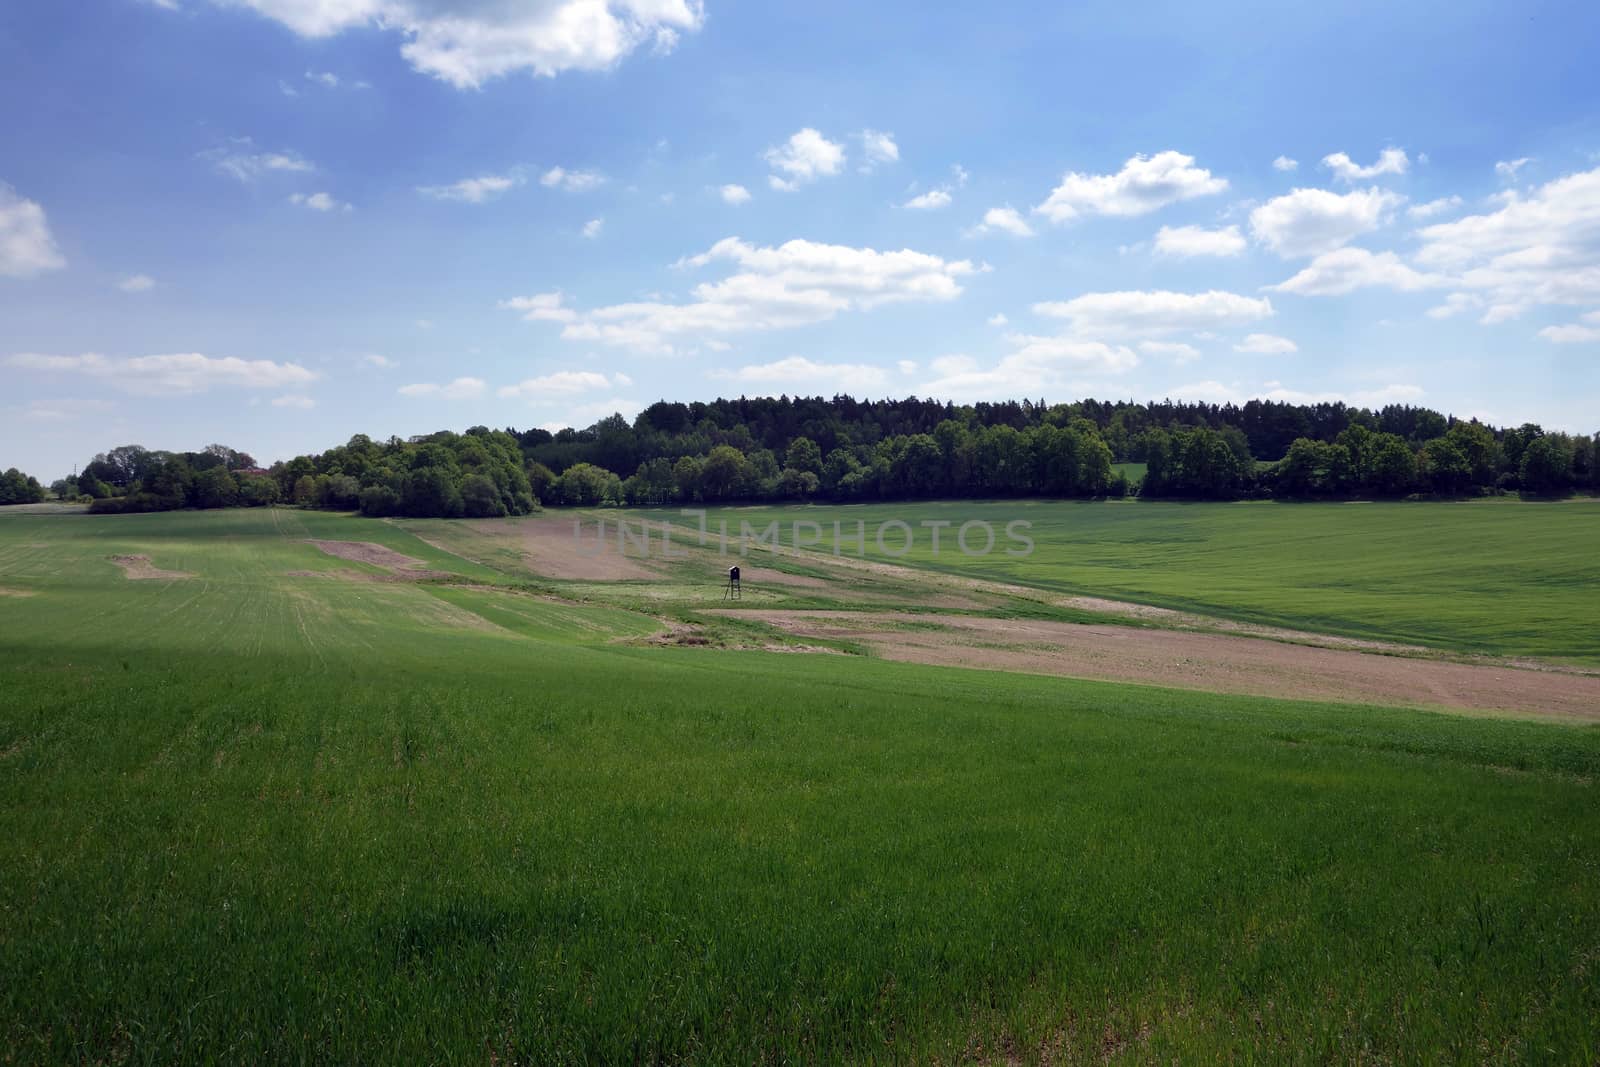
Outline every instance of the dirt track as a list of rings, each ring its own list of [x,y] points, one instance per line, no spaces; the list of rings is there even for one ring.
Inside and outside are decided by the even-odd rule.
[[[1251,637],[1044,621],[913,614],[752,610],[726,613],[767,623],[796,636],[858,641],[889,660],[1088,678],[1273,697],[1507,712],[1600,723],[1600,676],[1384,655],[1354,649],[1307,647]]]

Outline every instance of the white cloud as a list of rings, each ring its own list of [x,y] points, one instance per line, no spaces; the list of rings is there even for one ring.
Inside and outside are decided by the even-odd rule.
[[[546,187],[557,188],[570,192],[582,192],[591,190],[606,182],[605,177],[597,172],[589,170],[570,170],[557,165],[545,171],[540,177],[540,184]]]
[[[157,283],[152,277],[144,274],[137,274],[125,277],[117,282],[117,288],[123,292],[133,294],[145,292],[155,287]]]
[[[303,394],[286,394],[273,398],[270,403],[273,407],[288,408],[306,410],[316,407],[315,400],[310,396]]]
[[[1297,160],[1283,155],[1281,155],[1273,161],[1272,165],[1275,170],[1286,173],[1296,171],[1299,165]]]
[[[730,370],[713,370],[708,377],[748,385],[767,386],[788,385],[843,390],[877,388],[887,385],[888,375],[883,368],[865,364],[815,362],[800,355],[764,364],[749,365]]]
[[[720,187],[719,194],[724,202],[733,205],[738,205],[746,203],[751,199],[751,195],[747,188],[739,184],[726,184]]]
[[[290,203],[320,212],[349,212],[353,210],[352,205],[346,202],[338,201],[326,192],[317,192],[310,194],[292,194],[289,198]]]
[[[972,235],[982,235],[998,231],[1004,232],[1019,237],[1034,237],[1034,231],[1014,208],[1006,206],[989,209],[985,214],[981,223],[968,233]]]
[[[604,218],[595,218],[586,222],[582,228],[582,236],[587,239],[594,239],[599,236],[604,226]]]
[[[1482,305],[1482,299],[1475,294],[1460,292],[1450,293],[1443,303],[1427,310],[1426,315],[1430,318],[1441,320],[1450,318],[1475,309]]]
[[[1092,175],[1070,172],[1035,211],[1056,223],[1067,222],[1086,214],[1126,217],[1143,215],[1173,203],[1222,192],[1229,187],[1226,179],[1215,177],[1206,169],[1195,167],[1193,157],[1169,150],[1150,157],[1136,155],[1129,159],[1118,173],[1111,175]]]
[[[1284,258],[1311,256],[1334,250],[1358,236],[1378,228],[1403,201],[1405,197],[1373,187],[1341,195],[1322,189],[1297,189],[1254,208],[1249,217],[1251,232],[1257,241]]]
[[[228,145],[200,153],[200,157],[210,162],[219,173],[246,184],[270,174],[308,173],[316,169],[315,165],[293,150],[270,152],[256,152],[250,137],[233,139]]]
[[[463,179],[449,185],[418,186],[417,193],[433,199],[478,204],[494,198],[523,183],[525,179],[520,173],[513,172],[504,175],[489,174]]]
[[[1493,323],[1513,318],[1530,307],[1545,305],[1600,305],[1600,167],[1552,180],[1523,197],[1514,193],[1501,200],[1499,210],[1424,227],[1416,233],[1422,243],[1414,259],[1423,266],[1452,273],[1457,289],[1478,293],[1490,307],[1483,321]]]
[[[126,392],[142,395],[178,395],[202,392],[215,387],[278,389],[308,384],[318,377],[316,373],[296,363],[281,363],[268,360],[245,360],[233,357],[214,358],[194,353],[115,358],[92,353],[76,356],[58,356],[27,353],[9,357],[7,364],[21,369],[45,372],[77,374],[103,381]]]
[[[933,210],[945,207],[951,203],[953,198],[947,189],[940,187],[913,197],[900,206],[915,210]]]
[[[559,291],[526,297],[517,297],[501,301],[497,306],[501,309],[519,311],[526,321],[551,321],[565,323],[574,321],[577,317],[577,312],[573,309],[563,306],[565,297]]]
[[[10,186],[0,181],[0,276],[16,278],[32,278],[44,272],[63,268],[67,265],[50,230],[44,209],[36,202],[23,198]]]
[[[176,11],[180,10],[179,3],[175,0],[142,0],[142,2],[154,7],[169,11]]]
[[[564,306],[559,293],[504,301],[501,307],[522,312],[525,318],[564,322],[563,337],[570,340],[593,341],[653,352],[674,352],[681,343],[707,343],[729,333],[786,328],[825,321],[846,310],[867,310],[895,302],[947,301],[962,293],[958,279],[976,269],[969,260],[951,261],[911,250],[887,251],[793,240],[776,247],[756,247],[737,238],[725,238],[705,253],[682,260],[679,266],[692,269],[726,261],[738,269],[720,281],[696,284],[690,301],[679,303],[652,300],[614,305],[580,313]]]
[[[1004,313],[996,313],[987,319],[987,325],[998,327],[1007,325],[1009,321],[1007,317]]]
[[[918,368],[918,364],[914,361],[906,359],[897,360],[897,367],[903,375],[910,375],[915,373]]]
[[[1413,291],[1450,285],[1450,280],[1437,274],[1422,273],[1406,265],[1392,252],[1374,253],[1363,248],[1345,247],[1317,256],[1309,265],[1284,282],[1266,288],[1271,291],[1320,296],[1345,295],[1359,288],[1379,286],[1404,291]]]
[[[897,162],[899,158],[899,150],[892,134],[868,129],[858,132],[857,137],[862,145],[862,150],[865,161],[861,171],[869,173],[879,164]]]
[[[285,97],[296,98],[300,95],[300,91],[284,80],[280,79],[278,83],[280,91]]]
[[[307,70],[304,75],[305,79],[328,88],[337,88],[341,82],[338,76],[330,72],[314,72]]]
[[[1189,343],[1164,341],[1147,340],[1140,342],[1139,349],[1146,354],[1171,357],[1176,365],[1182,365],[1196,361],[1201,357],[1200,351]]]
[[[1298,352],[1298,345],[1288,338],[1264,333],[1252,333],[1247,335],[1243,342],[1234,346],[1234,351],[1242,353],[1268,355],[1288,354]]]
[[[1533,161],[1531,157],[1523,157],[1513,160],[1496,162],[1494,168],[1497,175],[1504,181],[1512,181],[1516,179],[1520,170],[1529,163]]]
[[[792,135],[785,144],[767,149],[763,156],[766,162],[780,173],[769,176],[769,184],[778,191],[794,191],[802,185],[824,177],[838,174],[843,167],[845,155],[842,145],[829,141],[815,129],[806,127]]]
[[[1155,241],[1156,254],[1172,257],[1186,258],[1204,256],[1230,257],[1240,254],[1246,247],[1246,242],[1238,227],[1231,225],[1224,228],[1211,230],[1192,225],[1175,228],[1164,226],[1158,231]]]
[[[1460,196],[1452,195],[1409,207],[1407,211],[1408,216],[1420,220],[1425,220],[1451,211],[1461,206],[1464,202]]]
[[[470,377],[460,377],[446,384],[424,383],[415,383],[402,386],[396,391],[401,395],[411,397],[437,396],[446,399],[456,400],[477,398],[483,395],[486,389],[486,383],[481,379]]]
[[[368,354],[362,357],[364,362],[374,367],[381,369],[387,369],[395,366],[394,362],[381,354]]]
[[[1073,330],[1079,336],[1121,337],[1219,329],[1247,324],[1270,316],[1274,313],[1270,301],[1212,289],[1202,293],[1184,293],[1165,291],[1130,291],[1089,293],[1067,301],[1035,304],[1033,310],[1042,315],[1069,320]]]
[[[671,52],[681,33],[697,31],[705,18],[700,0],[549,0],[515,3],[498,0],[211,0],[219,6],[247,7],[283,24],[303,37],[322,38],[365,26],[398,32],[404,40],[400,52],[413,68],[462,89],[477,88],[489,80],[519,72],[548,77],[570,70],[598,71],[610,68],[644,45],[659,53]]]
[[[626,375],[618,374],[611,377],[597,371],[561,371],[537,377],[526,379],[516,384],[502,387],[497,390],[497,395],[502,398],[520,398],[535,402],[542,402],[592,391],[626,387],[634,384]]]
[[[1015,349],[987,371],[969,356],[945,356],[933,361],[932,368],[937,377],[918,388],[919,395],[963,401],[1034,395],[1046,390],[1061,394],[1097,391],[1091,383],[1105,381],[1139,366],[1138,356],[1128,347],[1072,338],[1014,334],[1007,337]]]
[[[1345,152],[1329,154],[1322,161],[1322,166],[1331,170],[1336,179],[1349,183],[1367,180],[1384,175],[1403,175],[1409,170],[1409,160],[1405,151],[1398,148],[1388,148],[1383,150],[1375,163],[1365,167],[1355,164]]]
[[[1564,344],[1600,342],[1600,326],[1589,326],[1577,324],[1566,324],[1557,326],[1548,326],[1538,331],[1538,336],[1553,343]]]

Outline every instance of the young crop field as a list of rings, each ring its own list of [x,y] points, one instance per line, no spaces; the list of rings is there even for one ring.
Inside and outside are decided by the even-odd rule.
[[[1123,599],[1256,623],[1416,643],[1437,651],[1594,662],[1595,505],[1212,506],[994,503],[886,508],[730,509],[715,521],[949,519],[1033,520],[1031,560],[910,553],[898,568],[844,570],[806,553],[753,556],[745,601],[721,602],[721,555],[689,543],[682,559],[588,559],[562,552],[571,514],[525,520],[389,522],[287,508],[117,516],[0,513],[0,1059],[10,1062],[839,1062],[1594,1061],[1600,1057],[1600,726],[1576,712],[1557,722],[1145,685],[894,661],[870,639],[795,636],[761,622],[759,612],[872,612],[912,637],[949,624],[1079,626],[1139,644],[1169,634],[1161,617],[1112,617],[1069,606],[1073,595]],[[1390,652],[1378,657],[1426,668],[1481,669]],[[1208,633],[1181,635],[1297,649],[1280,641]]]
[[[840,523],[842,555],[857,555],[856,523],[866,524],[866,556],[882,560],[875,531],[896,519],[914,528],[911,547],[893,563],[1061,592],[1119,599],[1246,621],[1481,653],[1537,656],[1600,664],[1600,644],[1593,631],[1596,590],[1600,588],[1600,500],[1582,499],[1541,505],[1508,500],[1455,503],[1213,504],[1012,501],[884,505],[711,509],[706,522],[714,538],[725,521],[734,540],[746,524],[759,531],[778,521],[787,544],[794,521],[818,522],[818,551],[832,553],[835,521]],[[997,534],[993,552],[968,557],[955,542],[960,525],[973,520],[987,521]],[[1032,554],[1014,557],[1004,528],[1015,519],[1028,521]],[[698,519],[661,509],[634,513],[698,532]],[[925,522],[947,521],[937,555]],[[889,529],[883,540],[893,554],[905,546],[904,533]],[[976,552],[986,541],[975,530],[968,543]]]

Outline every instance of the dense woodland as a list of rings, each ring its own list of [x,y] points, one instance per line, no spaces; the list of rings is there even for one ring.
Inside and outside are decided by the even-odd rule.
[[[837,398],[744,398],[692,404],[658,402],[631,421],[615,414],[583,430],[470,430],[380,441],[358,434],[342,446],[259,469],[251,456],[217,444],[197,453],[172,453],[125,445],[94,457],[78,476],[50,487],[59,498],[89,497],[97,513],[293,503],[375,515],[488,517],[525,514],[542,505],[644,505],[762,501],[861,501],[944,498],[1145,496],[1184,499],[1453,497],[1503,492],[1545,496],[1600,489],[1596,438],[1547,432],[1535,425],[1498,429],[1418,407],[1352,408],[1340,403],[1306,405],[1253,401],[1243,405],[1087,401],[1049,406],[1029,401],[959,406],[927,400],[865,401]],[[0,480],[0,502],[26,502],[46,495],[37,482],[12,470]],[[1130,485],[1119,463],[1145,463],[1143,480]]]

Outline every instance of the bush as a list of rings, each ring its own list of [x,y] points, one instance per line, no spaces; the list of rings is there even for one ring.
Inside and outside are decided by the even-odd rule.
[[[375,485],[362,490],[359,496],[360,511],[367,516],[378,517],[390,516],[399,512],[401,501],[400,495],[385,485]]]

